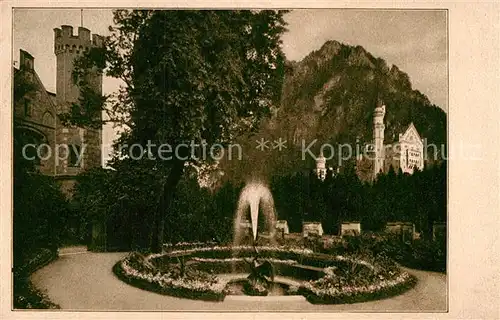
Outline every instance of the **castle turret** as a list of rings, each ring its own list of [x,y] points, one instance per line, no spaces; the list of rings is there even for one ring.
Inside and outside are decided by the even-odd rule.
[[[322,151],[319,156],[316,160],[316,172],[318,179],[323,180],[326,178],[327,171],[326,166],[326,158],[324,157]]]
[[[20,69],[32,71],[34,70],[34,58],[31,54],[26,51],[21,49],[20,52],[20,66],[19,64]]]
[[[374,178],[384,167],[384,162],[385,156],[384,151],[384,133],[385,129],[384,120],[386,110],[385,109],[385,105],[380,101],[375,109],[373,118],[374,126],[373,132],[374,146],[374,151],[375,155],[374,160]]]
[[[68,106],[72,102],[77,102],[79,95],[79,88],[74,84],[72,74],[74,66],[74,60],[79,56],[93,47],[103,47],[103,37],[99,35],[93,34],[92,37],[89,29],[82,27],[78,27],[78,34],[73,36],[73,26],[64,25],[59,28],[54,28],[54,33],[55,37],[54,44],[54,52],[56,55],[57,65],[56,72],[57,76],[56,83],[56,94],[59,108],[63,109]],[[97,93],[102,93],[102,75],[98,72],[93,72],[90,81]]]

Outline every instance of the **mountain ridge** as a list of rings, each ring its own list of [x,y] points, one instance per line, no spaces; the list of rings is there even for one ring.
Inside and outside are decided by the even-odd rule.
[[[350,46],[331,39],[322,45],[320,49],[313,51],[299,61],[287,61],[281,101],[281,105],[271,118],[264,123],[258,133],[251,137],[247,136],[238,140],[248,151],[239,167],[230,164],[223,169],[242,176],[282,174],[314,168],[314,159],[301,159],[301,148],[314,140],[318,141],[312,149],[315,155],[319,155],[319,146],[324,143],[335,145],[339,144],[362,145],[372,142],[373,120],[373,111],[378,102],[386,104],[385,131],[385,143],[391,143],[397,140],[400,133],[404,133],[410,122],[414,124],[422,138],[439,146],[446,147],[446,113],[439,107],[431,103],[427,96],[412,87],[410,77],[395,65],[388,66],[384,59],[375,57],[361,46]],[[255,141],[261,138],[271,141],[281,138],[287,141],[286,149],[279,152],[258,152],[255,148]]]

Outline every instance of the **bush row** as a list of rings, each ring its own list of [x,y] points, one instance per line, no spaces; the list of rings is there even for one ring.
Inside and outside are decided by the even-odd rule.
[[[347,237],[340,243],[335,243],[327,247],[323,247],[322,252],[329,254],[350,254],[364,252],[369,252],[375,255],[382,255],[390,257],[402,265],[411,268],[430,271],[446,272],[446,262],[447,254],[446,241],[415,240],[410,242],[404,242],[399,238],[394,236],[380,235],[363,235],[358,237]]]
[[[30,279],[30,275],[37,270],[58,258],[57,251],[43,248],[33,253],[32,258],[26,258],[23,264],[17,267],[14,273],[13,300],[15,309],[59,309],[60,307],[51,301],[45,293],[33,286]]]

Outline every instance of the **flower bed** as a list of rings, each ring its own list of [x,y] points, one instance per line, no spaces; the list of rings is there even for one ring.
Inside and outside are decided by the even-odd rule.
[[[201,300],[218,301],[223,300],[225,296],[225,289],[227,282],[217,278],[212,275],[199,272],[195,275],[189,275],[180,277],[172,273],[154,273],[153,270],[138,270],[134,265],[138,261],[133,261],[133,256],[129,256],[116,264],[113,269],[114,273],[122,280],[130,284],[140,288],[168,295]]]
[[[299,292],[306,297],[309,302],[321,304],[354,303],[385,298],[399,294],[413,287],[416,283],[416,279],[408,273],[399,269],[393,262],[378,256],[379,262],[368,261],[357,258],[351,258],[353,269],[341,269],[328,267],[324,269],[326,275],[320,279],[303,283],[299,289]],[[368,267],[372,272],[366,272],[366,269],[357,269],[355,265]],[[342,261],[346,258],[338,256]]]
[[[308,249],[264,246],[257,248],[259,257],[267,260],[273,264],[277,275],[303,280],[297,291],[313,303],[351,303],[383,298],[398,294],[412,287],[416,279],[406,272],[402,272],[393,261],[382,257],[365,256],[317,254]],[[228,292],[227,286],[228,281],[215,276],[219,273],[249,272],[249,265],[244,259],[255,255],[255,248],[248,246],[229,247],[215,246],[214,247],[192,248],[181,250],[173,250],[168,253],[143,256],[136,253],[117,263],[114,270],[119,277],[130,284],[146,289],[165,294],[194,299],[222,301]],[[174,257],[183,257],[175,263]],[[261,292],[251,292],[256,295]]]
[[[311,282],[303,284],[299,289],[299,293],[305,296],[309,302],[319,304],[335,304],[356,303],[387,298],[393,296],[401,294],[414,286],[417,280],[408,273],[404,272],[396,278],[391,280],[385,280],[371,285],[357,286],[344,286],[340,288],[335,287],[335,282],[331,283],[329,278],[323,278],[312,283]]]
[[[170,243],[167,243],[163,245],[163,249],[166,250],[177,249],[175,250],[184,249],[189,249],[205,247],[209,246],[213,246],[217,244],[216,242],[179,242],[174,244]]]
[[[231,258],[223,259],[205,258],[201,258],[195,257],[191,260],[194,261],[200,262],[217,263],[224,263],[241,262],[245,261],[244,258]],[[297,264],[297,261],[293,260],[286,260],[272,259],[267,259],[267,260],[272,263],[288,264],[290,265]]]
[[[177,262],[177,256],[181,255],[185,257],[190,257],[190,259],[198,258],[215,259],[231,259],[237,257],[241,258],[245,257],[250,258],[255,256],[254,247],[250,246],[215,246],[211,247],[196,248],[184,249],[176,249],[167,253],[153,254],[147,257],[151,262],[160,268],[166,264]],[[291,247],[273,247],[263,246],[258,248],[260,257],[265,258],[275,258],[281,260],[295,260],[302,264],[302,260],[305,255],[309,255],[313,253],[311,250]]]

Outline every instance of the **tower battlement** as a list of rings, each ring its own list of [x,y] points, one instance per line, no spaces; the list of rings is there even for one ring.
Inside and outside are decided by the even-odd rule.
[[[56,55],[62,53],[67,52],[75,54],[78,54],[88,50],[92,47],[103,47],[104,38],[100,35],[96,34],[91,34],[90,30],[84,27],[78,27],[78,32],[75,36],[73,33],[73,27],[68,25],[62,25],[61,28],[54,28],[54,51]]]
[[[65,111],[72,103],[77,101],[80,94],[80,90],[75,84],[72,75],[74,67],[74,60],[92,48],[104,46],[104,37],[96,34],[91,34],[90,30],[84,27],[78,27],[76,36],[73,32],[74,28],[69,25],[63,25],[59,28],[54,28],[54,52],[56,56],[57,69],[56,86],[56,93],[59,111]],[[102,93],[102,76],[96,69],[88,80],[95,88],[96,92]]]

